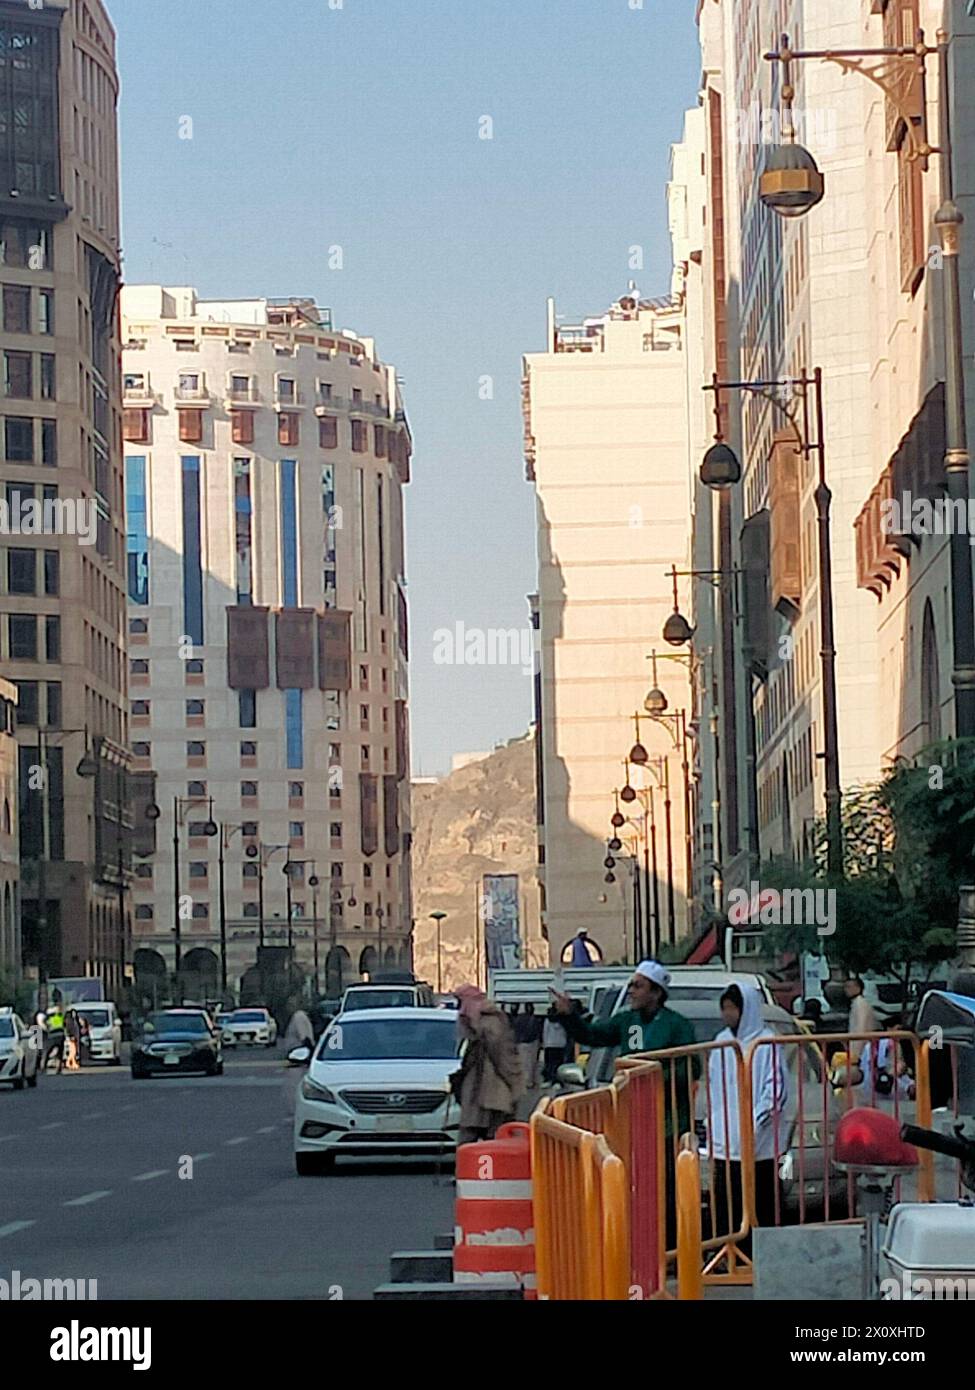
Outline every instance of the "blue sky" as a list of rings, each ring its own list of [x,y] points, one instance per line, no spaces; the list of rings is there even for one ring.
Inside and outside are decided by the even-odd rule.
[[[311,294],[333,309],[336,324],[370,336],[402,375],[416,452],[407,501],[414,772],[427,775],[448,769],[453,753],[485,749],[524,731],[531,717],[531,681],[519,667],[472,667],[434,664],[434,632],[446,627],[509,629],[524,624],[535,575],[534,494],[524,479],[520,405],[520,356],[543,348],[546,296],[569,321],[604,310],[627,284],[629,247],[643,246],[646,270],[636,277],[644,294],[667,293],[670,273],[665,197],[671,143],[680,137],[683,109],[695,103],[700,64],[692,0],[570,0],[341,0],[225,0],[107,0],[119,37],[125,280],[195,285],[207,297]],[[329,268],[329,247],[342,247],[342,270]],[[493,122],[493,140],[478,138],[483,116]],[[192,139],[179,139],[184,116],[192,117]],[[482,378],[492,377],[493,399],[482,399]]]

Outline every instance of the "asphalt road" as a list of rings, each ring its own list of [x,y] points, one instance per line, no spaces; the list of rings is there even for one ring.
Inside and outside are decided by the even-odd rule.
[[[454,1193],[450,1175],[419,1159],[395,1161],[341,1160],[332,1176],[299,1179],[294,1172],[292,1137],[293,1092],[303,1072],[284,1066],[281,1048],[228,1056],[222,1078],[175,1077],[133,1082],[127,1068],[92,1067],[80,1073],[43,1076],[35,1090],[0,1088],[0,1277],[96,1279],[99,1299],[369,1299],[375,1286],[388,1280],[388,1256],[396,1249],[431,1249],[435,1233],[451,1229]]]

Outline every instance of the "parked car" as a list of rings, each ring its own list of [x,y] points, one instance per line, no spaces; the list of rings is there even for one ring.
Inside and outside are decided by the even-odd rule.
[[[449,1078],[459,1065],[456,1017],[447,1010],[409,1006],[357,1011],[340,1015],[330,1024],[311,1057],[309,1068],[297,1091],[294,1124],[295,1165],[299,1177],[331,1171],[338,1154],[452,1154],[456,1146],[460,1111],[450,1091]]]
[[[223,1040],[228,1046],[247,1045],[273,1047],[277,1040],[277,1023],[266,1007],[249,1007],[235,1010],[223,1027],[222,1032]]]
[[[119,1066],[121,1061],[122,1025],[114,1003],[109,1001],[75,1004],[76,1011],[87,1019],[90,1027],[90,1057],[92,1061],[104,1061],[113,1066]]]
[[[207,1015],[199,1010],[175,1008],[149,1015],[144,1024],[141,1039],[132,1045],[131,1072],[133,1079],[144,1079],[154,1074],[174,1074],[196,1072],[211,1076],[223,1074],[223,1065],[220,1035]]]
[[[361,983],[349,986],[343,995],[340,1012],[345,1013],[355,1010],[370,1010],[380,1008],[396,1008],[411,1007],[428,1008],[436,1006],[434,994],[428,985],[418,981],[398,983],[377,981],[369,983]]]
[[[22,1090],[25,1086],[36,1087],[41,1067],[41,1043],[37,1027],[27,1028],[20,1017],[9,1007],[2,1007],[0,1011],[0,1082],[9,1083],[14,1090]]]

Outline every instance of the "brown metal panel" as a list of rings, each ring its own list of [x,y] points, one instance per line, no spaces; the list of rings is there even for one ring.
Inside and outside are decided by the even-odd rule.
[[[268,624],[268,608],[251,606],[227,606],[228,640],[228,686],[233,689],[267,689],[270,685]]]
[[[395,856],[399,850],[399,794],[398,779],[396,775],[386,774],[383,778],[384,800],[384,844],[386,856]]]
[[[378,848],[378,777],[374,774],[360,773],[360,807],[361,849],[363,854],[369,856],[375,853]]]
[[[800,503],[800,457],[794,436],[783,431],[775,435],[771,451],[769,477],[770,545],[771,558],[770,591],[773,608],[789,620],[794,619],[800,610],[802,597]]]
[[[351,671],[351,612],[338,610],[328,610],[318,614],[319,686],[322,690],[348,691],[352,688]]]
[[[312,689],[315,684],[315,612],[311,609],[285,609],[275,614],[276,659],[276,681],[279,689]]]

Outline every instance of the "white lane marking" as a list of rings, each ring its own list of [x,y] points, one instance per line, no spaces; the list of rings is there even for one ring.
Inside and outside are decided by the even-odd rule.
[[[275,1126],[271,1125],[259,1128],[255,1133],[262,1134],[270,1134],[275,1132]]]
[[[40,1127],[40,1131],[49,1131],[60,1127],[64,1127],[66,1122],[60,1121],[49,1123]]]
[[[213,1157],[214,1156],[212,1152],[205,1152],[191,1156],[193,1162],[199,1162]]]
[[[85,1195],[81,1197],[65,1202],[61,1205],[68,1207],[87,1205],[111,1195],[111,1190],[99,1190]]]
[[[0,1238],[15,1234],[36,1224],[34,1220],[13,1222],[0,1227]]]
[[[18,1134],[8,1134],[6,1135],[0,1135],[0,1142],[4,1142],[14,1140],[22,1136]]]
[[[152,1170],[132,1177],[131,1181],[136,1182],[148,1181],[166,1175],[167,1170]]]
[[[248,1141],[248,1136],[239,1136],[223,1142],[228,1146],[238,1145]]]
[[[104,1118],[105,1112],[92,1112],[81,1117],[81,1119],[85,1121],[90,1120],[94,1120]]]

